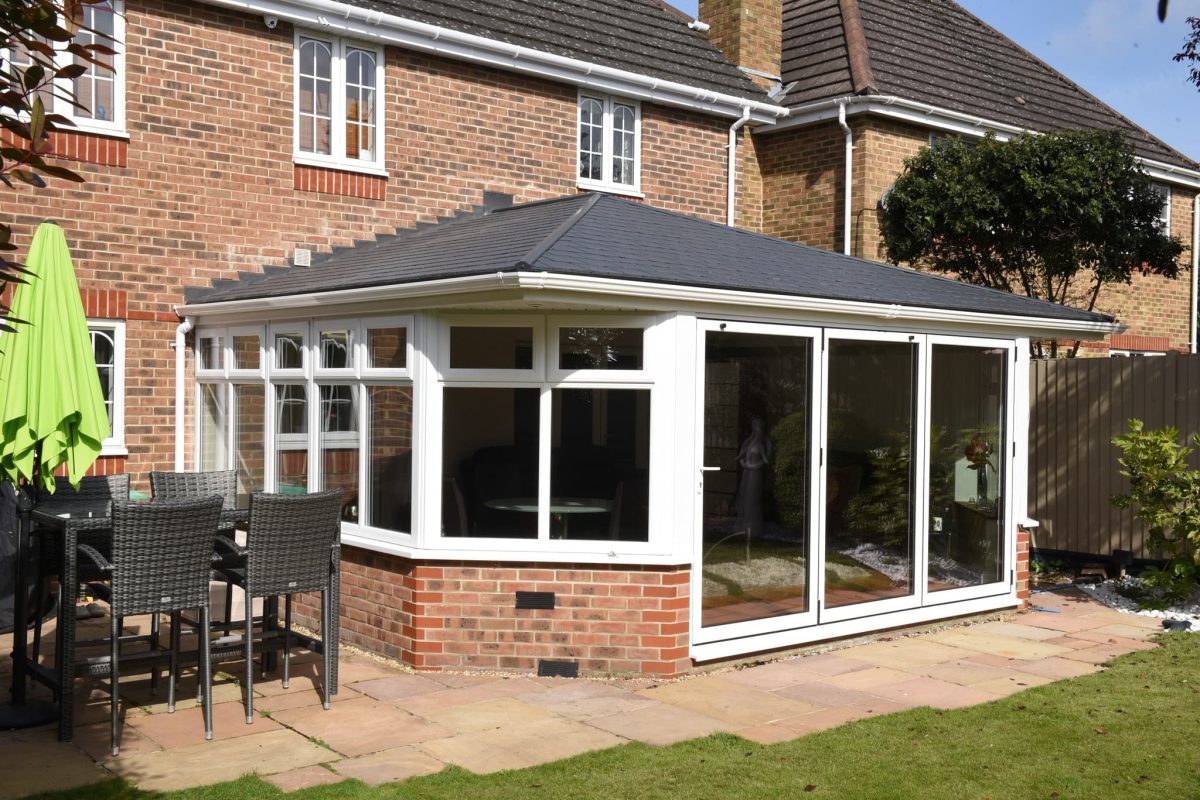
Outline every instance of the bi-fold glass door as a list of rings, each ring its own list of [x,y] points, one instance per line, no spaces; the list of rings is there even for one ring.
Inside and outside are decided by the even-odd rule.
[[[818,330],[788,326],[715,322],[702,324],[702,432],[701,517],[693,590],[699,608],[694,611],[693,638],[698,642],[762,633],[816,622],[815,554],[818,495],[816,491],[818,416],[813,400],[817,395],[820,342]]]
[[[1009,397],[1014,346],[1012,341],[725,322],[701,323],[702,424],[701,529],[696,548],[694,640],[699,644],[1003,593],[1010,590],[1010,499],[1004,492],[1011,466],[1013,417]]]

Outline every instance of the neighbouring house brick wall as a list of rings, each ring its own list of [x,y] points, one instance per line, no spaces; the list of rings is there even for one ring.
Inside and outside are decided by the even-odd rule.
[[[285,23],[269,31],[259,17],[174,0],[131,0],[127,4],[126,113],[129,141],[79,134],[61,137],[63,155],[87,183],[77,185],[51,179],[48,189],[16,188],[4,198],[19,250],[26,248],[36,224],[49,217],[59,220],[71,245],[82,290],[124,292],[126,303],[126,467],[143,490],[147,471],[174,464],[174,331],[183,288],[286,262],[296,246],[319,251],[444,216],[479,203],[485,190],[510,193],[520,203],[576,192],[576,88],[395,48],[386,49],[385,134],[386,180],[293,166],[293,27]],[[726,120],[643,103],[642,187],[647,203],[717,221],[724,221]]]
[[[843,173],[844,169],[844,138],[837,122],[824,123],[776,134],[756,135],[756,149],[759,155],[762,192],[761,233],[832,250],[841,250]]]
[[[818,124],[775,134],[761,134],[756,137],[762,175],[762,233],[840,252],[842,248],[844,165],[844,137],[836,122]],[[1171,233],[1185,244],[1179,278],[1134,274],[1131,284],[1105,287],[1094,309],[1115,317],[1129,329],[1104,341],[1083,343],[1081,355],[1108,355],[1109,348],[1160,351],[1190,348],[1191,259],[1195,191],[1172,186]],[[879,201],[903,170],[904,162],[929,143],[930,130],[919,126],[866,115],[849,118],[855,139],[853,174],[851,247],[853,255],[878,261],[887,261],[880,228]]]
[[[342,641],[406,662],[417,669],[496,669],[534,672],[540,659],[576,661],[582,672],[598,675],[651,674],[661,676],[681,675],[693,668],[688,655],[689,567],[648,567],[583,564],[539,564],[491,562],[426,562],[343,546],[341,575]],[[557,608],[544,610],[514,608],[516,591],[555,592]],[[305,596],[298,604],[301,622],[315,627],[319,612],[315,598]]]

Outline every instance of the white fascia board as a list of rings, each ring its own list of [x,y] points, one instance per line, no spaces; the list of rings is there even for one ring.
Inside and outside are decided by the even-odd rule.
[[[610,549],[561,551],[557,550],[544,550],[498,549],[495,544],[485,543],[477,548],[421,547],[403,542],[354,533],[343,529],[340,538],[341,544],[421,561],[478,561],[522,563],[575,563],[625,565],[678,566],[687,568],[691,558],[663,554],[632,552],[619,553]]]
[[[601,91],[737,119],[749,107],[753,122],[768,123],[788,115],[788,108],[665,80],[465,33],[331,0],[203,0],[209,4],[252,14],[277,17],[302,27],[493,66]]]
[[[1037,134],[1042,132],[893,96],[851,96],[822,101],[793,109],[788,117],[770,125],[758,128],[757,133],[768,134],[838,118],[840,105],[845,105],[847,115],[872,114],[952,133],[981,137],[992,132],[1000,141],[1025,133]],[[1138,156],[1136,160],[1151,178],[1160,181],[1200,189],[1200,172]]]
[[[485,290],[522,290],[527,296],[537,293],[562,293],[600,298],[624,298],[627,302],[668,301],[673,309],[685,306],[711,310],[773,310],[914,324],[931,323],[1009,331],[1021,331],[1044,337],[1060,336],[1096,340],[1125,329],[1118,323],[1067,320],[788,295],[537,272],[515,272],[270,298],[175,306],[179,316],[252,315],[287,309],[311,313],[317,306],[332,313],[337,308],[378,301],[455,296]]]

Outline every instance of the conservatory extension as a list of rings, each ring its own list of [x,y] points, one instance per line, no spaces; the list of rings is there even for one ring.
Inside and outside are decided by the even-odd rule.
[[[582,195],[464,215],[296,267],[194,291],[180,311],[195,324],[194,468],[238,470],[240,493],[343,488],[343,634],[349,641],[426,668],[535,668],[566,663],[587,672],[678,674],[699,663],[1018,604],[1017,555],[1024,515],[1027,356],[1030,337],[1096,338],[1117,328],[1110,318],[772,239],[600,195]]]

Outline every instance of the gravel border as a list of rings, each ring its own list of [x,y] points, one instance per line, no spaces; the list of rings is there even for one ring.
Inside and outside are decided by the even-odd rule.
[[[1193,595],[1191,601],[1175,605],[1163,610],[1144,609],[1131,599],[1117,592],[1117,586],[1141,587],[1142,583],[1139,578],[1127,576],[1123,578],[1107,580],[1097,584],[1076,584],[1075,587],[1102,603],[1120,612],[1168,620],[1186,621],[1191,623],[1190,632],[1200,632],[1200,594]]]

